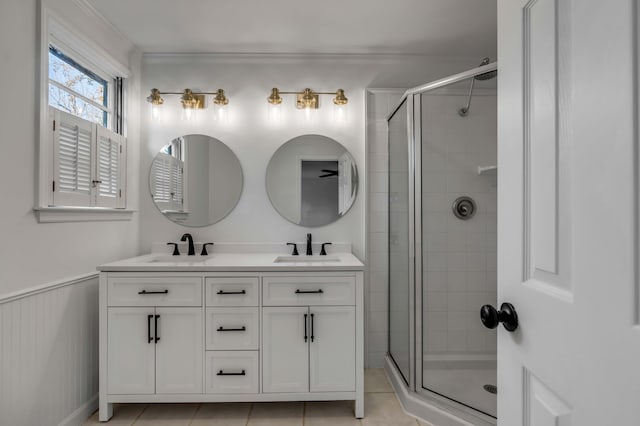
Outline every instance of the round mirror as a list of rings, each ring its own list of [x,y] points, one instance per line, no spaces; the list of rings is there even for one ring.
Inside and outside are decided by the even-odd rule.
[[[280,147],[270,160],[266,175],[266,188],[271,202],[280,215],[293,223],[308,227],[315,227],[330,224],[346,214],[355,201],[358,185],[358,176],[355,161],[348,151],[337,141],[321,135],[303,135],[290,140]]]
[[[167,218],[176,223],[191,227],[200,227],[213,224],[221,220],[231,212],[240,198],[243,185],[243,175],[240,163],[234,152],[222,142],[214,138],[203,135],[186,135],[175,139],[161,149],[153,161],[150,169],[149,184],[151,196],[156,206]]]

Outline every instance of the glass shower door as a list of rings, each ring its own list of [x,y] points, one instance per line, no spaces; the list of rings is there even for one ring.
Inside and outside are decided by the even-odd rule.
[[[389,353],[404,378],[405,382],[410,383],[411,342],[410,337],[410,296],[409,255],[409,174],[408,169],[409,159],[407,117],[407,101],[405,101],[388,121],[389,137]]]

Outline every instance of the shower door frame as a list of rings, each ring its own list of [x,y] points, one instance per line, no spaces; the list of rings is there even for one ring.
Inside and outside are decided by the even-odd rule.
[[[408,148],[408,195],[409,293],[409,335],[410,339],[409,350],[409,374],[407,390],[420,396],[423,401],[432,406],[426,408],[425,412],[431,415],[452,414],[461,419],[474,422],[479,425],[496,425],[495,418],[455,400],[441,395],[424,387],[423,323],[424,319],[423,304],[423,273],[422,206],[422,125],[416,125],[416,120],[422,120],[421,109],[421,95],[471,78],[477,75],[498,70],[497,61],[478,67],[419,86],[407,90],[399,100],[396,107],[387,117],[387,124],[406,100],[407,104]],[[405,408],[416,406],[415,401],[403,401],[403,393],[397,392],[400,400]],[[388,354],[388,359],[400,377],[403,377],[392,357]],[[414,415],[429,420],[427,415],[415,411]],[[394,386],[399,383],[392,378]],[[389,227],[392,214],[389,214]],[[410,302],[413,294],[413,303]]]

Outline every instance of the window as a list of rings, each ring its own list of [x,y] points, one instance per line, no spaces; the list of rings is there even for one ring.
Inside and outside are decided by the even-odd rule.
[[[109,90],[110,83],[92,71],[82,66],[53,46],[49,44],[48,65],[49,82],[48,90],[49,105],[94,123],[100,124],[110,129]]]
[[[45,9],[42,14],[41,64],[41,99],[39,181],[38,205],[35,210],[40,221],[129,220],[132,211],[126,211],[126,141],[123,130],[125,78],[128,71],[112,58],[106,52]]]

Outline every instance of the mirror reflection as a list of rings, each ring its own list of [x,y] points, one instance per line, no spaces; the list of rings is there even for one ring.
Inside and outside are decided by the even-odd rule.
[[[266,172],[266,185],[269,198],[276,210],[286,219],[296,224],[309,227],[315,227],[330,224],[346,214],[355,201],[358,185],[358,175],[355,161],[349,152],[338,142],[325,136],[317,135],[303,135],[290,140],[278,149],[271,159]]]
[[[151,196],[157,208],[171,221],[190,227],[200,227],[213,224],[221,220],[231,212],[240,198],[243,185],[243,175],[240,163],[234,152],[222,142],[206,135],[187,135],[176,138],[162,148],[154,159],[150,169],[149,183]]]

